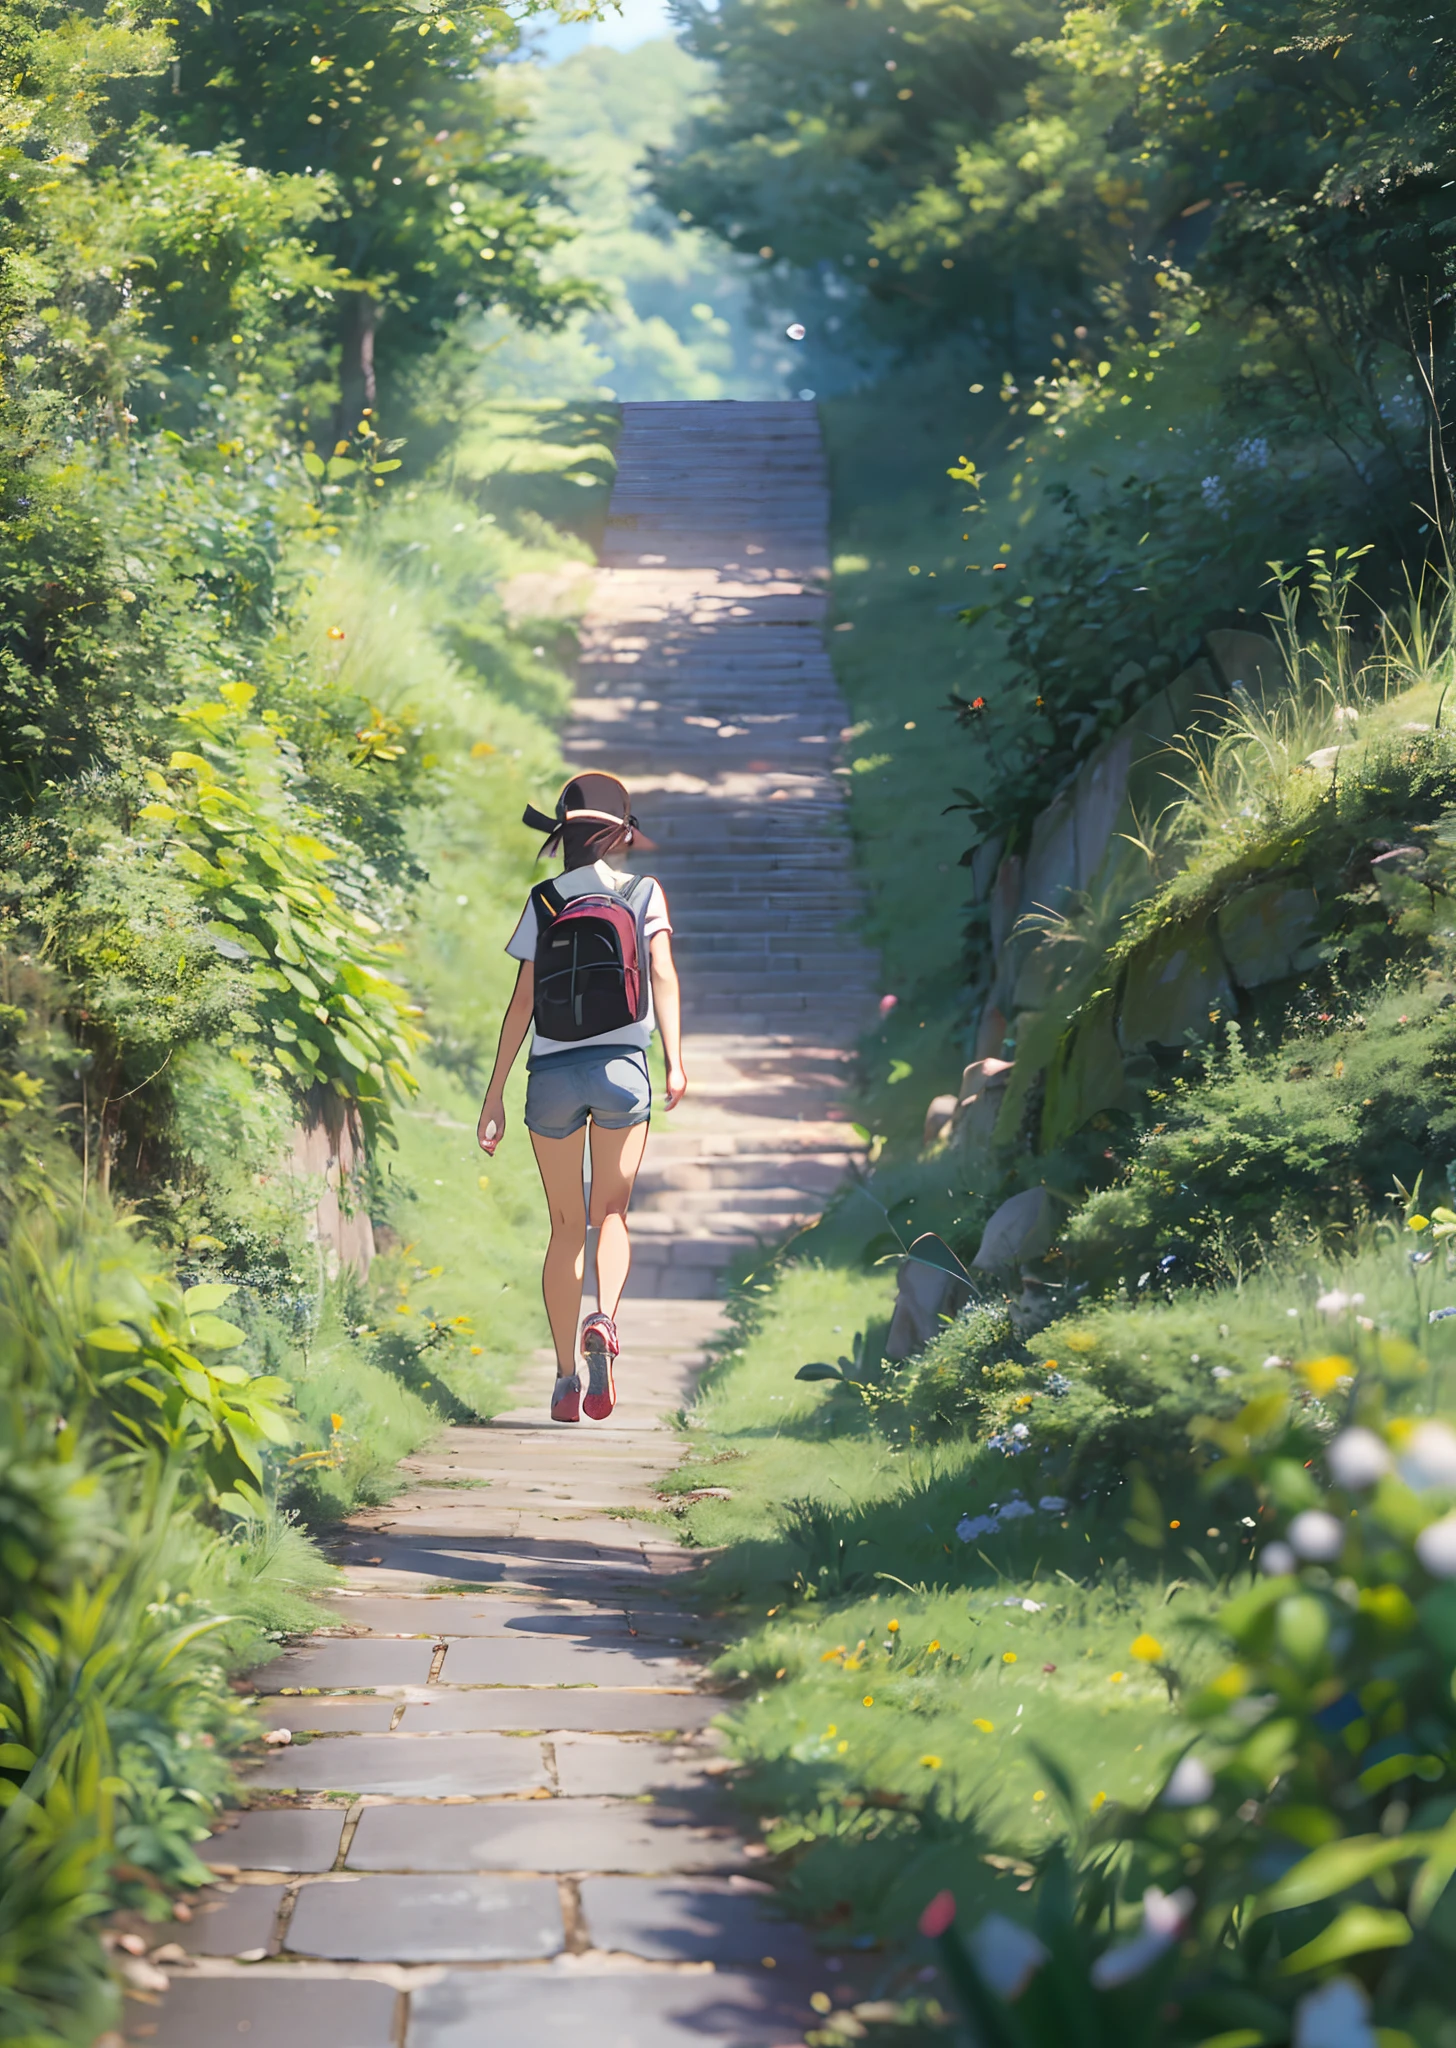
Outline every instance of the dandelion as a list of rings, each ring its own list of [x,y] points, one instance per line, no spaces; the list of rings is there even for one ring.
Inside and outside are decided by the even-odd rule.
[[[836,1745],[836,1753],[843,1754],[847,1752],[849,1745],[847,1740],[841,1739]]]
[[[939,1650],[941,1646],[939,1639],[932,1639],[927,1646],[928,1652],[934,1652]]]
[[[1038,1789],[1032,1796],[1034,1804],[1044,1802],[1047,1796],[1046,1792],[1042,1789]]]
[[[874,1700],[872,1695],[863,1696],[862,1705],[867,1708],[871,1708],[874,1704]]]
[[[994,1723],[987,1719],[978,1717],[973,1719],[972,1726],[981,1732],[988,1735],[994,1732]]]
[[[928,1753],[919,1757],[919,1763],[923,1767],[938,1771],[942,1766],[942,1760],[940,1756]]]
[[[1338,1354],[1333,1354],[1301,1364],[1299,1371],[1313,1394],[1319,1397],[1325,1397],[1353,1373],[1351,1359]],[[1363,1297],[1342,1297],[1342,1306],[1352,1300],[1363,1300]],[[1320,1305],[1330,1297],[1322,1297]]]
[[[1126,1674],[1119,1670],[1110,1675],[1109,1682],[1114,1684],[1118,1684],[1124,1682]]]
[[[1018,1660],[1017,1653],[1010,1651],[1005,1651],[1002,1656],[1002,1663],[1008,1665],[1013,1664]]]
[[[900,1627],[898,1620],[891,1618],[887,1624],[887,1631],[893,1635],[899,1631]]]
[[[1164,1649],[1160,1641],[1149,1633],[1143,1632],[1138,1635],[1130,1646],[1130,1654],[1137,1659],[1150,1664],[1159,1662],[1164,1654]]]
[[[1108,1795],[1104,1790],[1099,1790],[1093,1797],[1090,1803],[1090,1810],[1094,1813],[1098,1812],[1107,1801]]]

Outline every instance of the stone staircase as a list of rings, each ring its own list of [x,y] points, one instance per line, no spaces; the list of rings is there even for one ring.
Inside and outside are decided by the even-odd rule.
[[[579,690],[564,743],[573,766],[605,768],[627,782],[655,851],[639,861],[667,890],[683,987],[689,1096],[670,1120],[657,1119],[633,1208],[634,1267],[629,1296],[711,1297],[733,1253],[813,1220],[858,1153],[842,1102],[852,1045],[873,1014],[878,965],[855,930],[863,915],[846,827],[840,753],[846,716],[823,643],[828,499],[818,419],[808,403],[626,404],[618,470],[596,590],[583,624]]]

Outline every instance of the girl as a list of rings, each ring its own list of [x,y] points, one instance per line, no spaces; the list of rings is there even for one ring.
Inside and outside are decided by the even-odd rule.
[[[669,1111],[681,1100],[688,1084],[681,1060],[680,998],[666,897],[656,880],[615,871],[609,859],[632,846],[652,850],[639,831],[627,789],[613,776],[593,771],[572,779],[558,798],[554,820],[528,806],[523,822],[548,834],[543,853],[562,852],[562,876],[533,889],[506,951],[520,963],[478,1125],[478,1143],[492,1156],[505,1133],[504,1086],[529,1025],[535,1024],[524,1113],[549,1206],[551,1233],[543,1270],[543,1292],[558,1365],[550,1418],[565,1423],[610,1416],[615,1403],[613,1362],[620,1352],[615,1316],[631,1265],[627,1212],[645,1147],[652,1098],[646,1054],[655,1021],[662,1034]],[[599,1231],[597,1259],[598,1310],[581,1326],[580,1347],[590,1376],[584,1401],[576,1364],[587,1220],[583,1189],[583,1151],[587,1124],[591,1126],[591,1222]]]

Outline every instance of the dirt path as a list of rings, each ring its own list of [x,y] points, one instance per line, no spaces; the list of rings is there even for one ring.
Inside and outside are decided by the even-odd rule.
[[[340,1543],[347,1629],[310,1637],[256,1676],[269,1724],[294,1736],[250,1776],[258,1807],[232,1819],[207,1848],[220,1883],[179,1931],[168,1992],[129,2001],[127,2041],[202,2048],[248,2036],[271,2048],[654,2048],[704,2041],[764,2048],[800,2041],[822,1973],[802,1932],[777,1920],[728,1805],[701,1660],[707,1628],[685,1598],[693,1561],[656,1522],[634,1520],[680,1452],[667,1416],[683,1405],[720,1316],[715,1287],[732,1250],[815,1213],[851,1157],[839,1101],[847,1053],[873,995],[873,960],[844,928],[856,911],[835,761],[843,713],[822,646],[826,498],[816,417],[806,405],[627,405],[607,551],[590,612],[568,754],[630,779],[674,916],[688,1002],[690,1101],[651,1141],[633,1228],[639,1257],[624,1314],[620,1402],[612,1421],[567,1432],[546,1422],[549,1356],[516,1409],[477,1429],[455,1428],[407,1465],[411,1488],[387,1509],[353,1520]]]

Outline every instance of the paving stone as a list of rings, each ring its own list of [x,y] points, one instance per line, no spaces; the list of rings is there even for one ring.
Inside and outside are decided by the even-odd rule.
[[[270,1757],[250,1779],[254,1785],[313,1791],[328,1790],[382,1793],[405,1797],[486,1796],[528,1791],[548,1786],[539,1741],[494,1734],[455,1737],[355,1736],[324,1737],[305,1745],[295,1745]]]
[[[444,1595],[403,1598],[372,1597],[332,1598],[331,1605],[344,1627],[378,1635],[426,1636],[432,1641],[453,1636],[497,1635],[518,1627],[530,1627],[535,1616],[546,1612],[536,1603],[482,1593],[471,1595]],[[577,1615],[545,1614],[562,1632],[572,1634],[571,1621],[587,1624],[599,1619],[592,1610],[582,1609]]]
[[[347,1859],[350,1870],[438,1871],[472,1870],[647,1872],[723,1871],[748,1866],[740,1836],[721,1811],[717,1824],[705,1824],[704,1814],[683,1807],[646,1805],[637,1801],[582,1798],[450,1806],[385,1805],[363,1810]]]
[[[410,1702],[400,1725],[403,1733],[441,1733],[472,1730],[692,1731],[705,1725],[725,1709],[725,1701],[712,1695],[614,1690],[586,1687],[557,1687],[525,1689],[493,1688],[434,1693],[429,1702]]]
[[[389,1639],[347,1640],[336,1638],[312,1638],[305,1644],[293,1647],[254,1674],[251,1679],[260,1692],[277,1692],[284,1687],[315,1687],[332,1690],[423,1685],[428,1678],[434,1654],[433,1643]]]
[[[125,2039],[155,2048],[216,2048],[246,2040],[260,2048],[379,2048],[393,2048],[399,1996],[390,1986],[366,1981],[301,1979],[296,1969],[269,1975],[254,1969],[243,1976],[226,1978],[175,1978],[159,2007],[127,2000]]]
[[[695,1667],[662,1652],[665,1646],[653,1643],[587,1644],[549,1637],[533,1639],[512,1636],[459,1640],[449,1645],[438,1681],[445,1685],[597,1685],[621,1687],[680,1686],[697,1676]]]
[[[801,1927],[767,1916],[763,1895],[731,1889],[728,1884],[632,1876],[589,1876],[581,1884],[582,1910],[589,1939],[597,1949],[629,1953],[647,1960],[744,1964],[773,1957],[775,1966],[787,1963],[806,1969],[813,1961],[813,1945]]]
[[[565,1796],[602,1795],[633,1797],[650,1792],[676,1792],[700,1790],[705,1782],[698,1758],[673,1752],[657,1742],[617,1740],[604,1736],[566,1734],[557,1738],[554,1745],[560,1792]]]
[[[397,1700],[359,1695],[339,1698],[284,1697],[269,1695],[260,1701],[257,1711],[260,1722],[267,1728],[286,1728],[295,1733],[385,1733],[389,1731],[398,1705]]]
[[[224,1864],[244,1870],[302,1872],[322,1872],[332,1868],[338,1853],[345,1819],[345,1808],[261,1808],[235,1816],[205,1844],[198,1847],[201,1860],[211,1865]]]
[[[406,2048],[559,2048],[583,2038],[594,2048],[687,2048],[690,2043],[716,2042],[723,2048],[781,2048],[800,2041],[812,2015],[772,1973],[692,1973],[568,1970],[560,1966],[542,1971],[450,1972],[412,1995]]]
[[[431,1874],[324,1879],[301,1888],[285,1941],[290,1954],[338,1960],[417,1962],[499,1962],[543,1959],[562,1952],[564,1936],[557,1885],[551,1878]]]
[[[202,1892],[191,1900],[192,1920],[168,1928],[166,1935],[190,1953],[212,1956],[233,1956],[270,1947],[279,1907],[287,1888],[281,1884],[245,1884]]]

